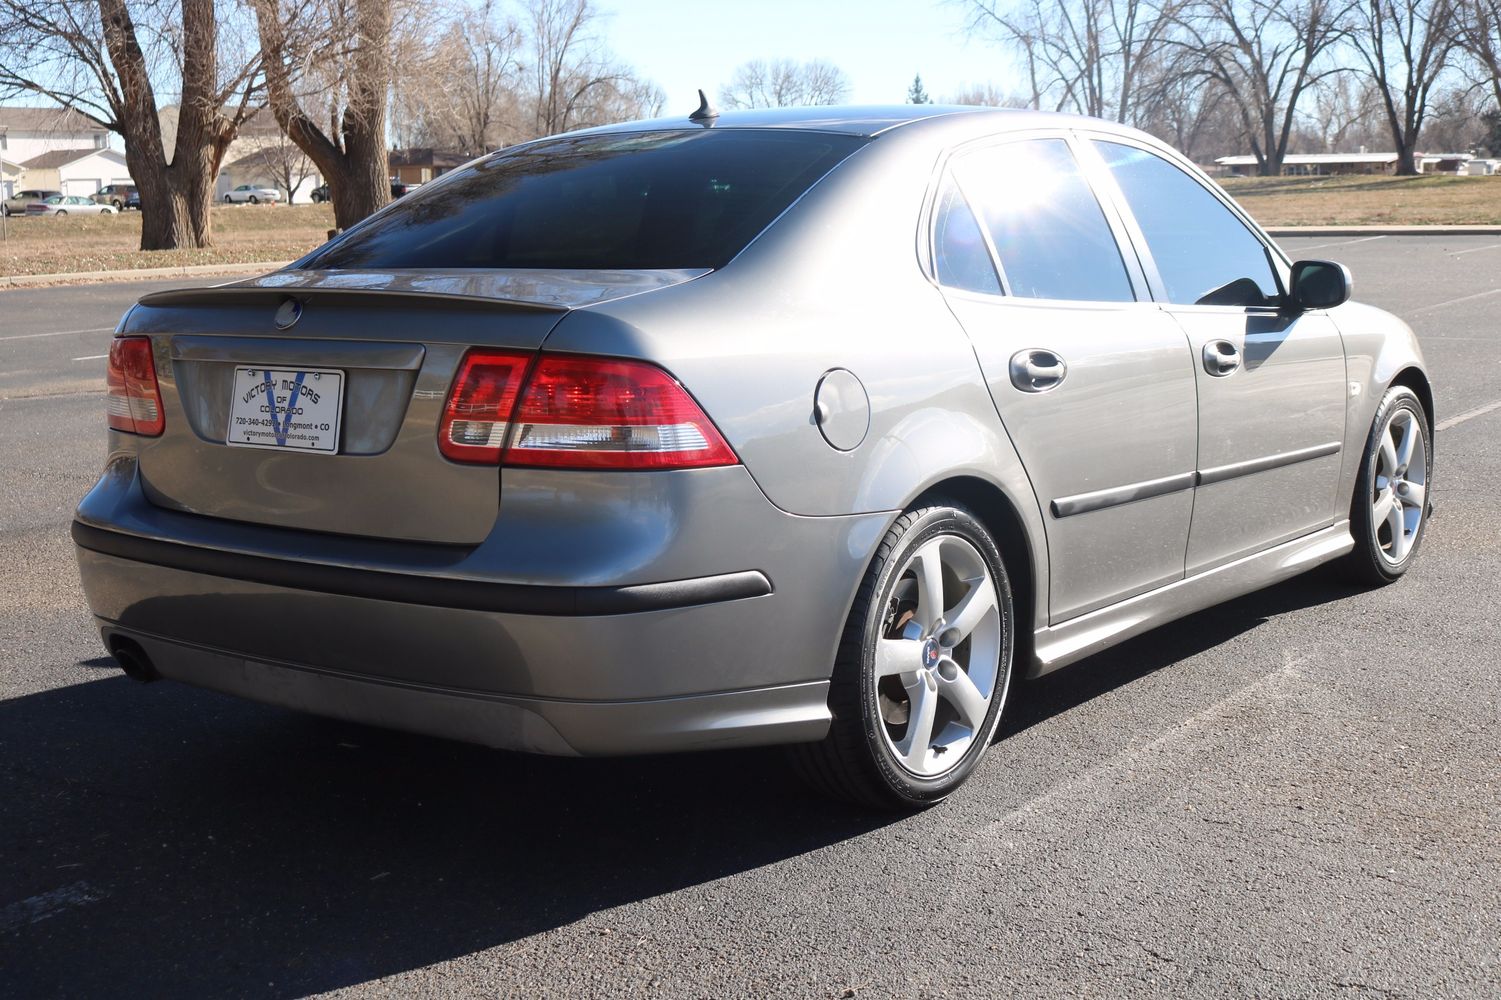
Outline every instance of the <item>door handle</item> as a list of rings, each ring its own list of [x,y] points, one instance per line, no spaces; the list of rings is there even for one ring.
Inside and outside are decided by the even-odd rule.
[[[1206,371],[1210,376],[1221,377],[1230,375],[1241,366],[1241,356],[1234,344],[1225,340],[1215,340],[1205,344],[1203,351],[1203,363]]]
[[[1028,349],[1015,353],[1010,360],[1009,369],[1012,384],[1021,391],[1032,393],[1043,392],[1054,388],[1063,381],[1067,373],[1067,364],[1059,355],[1044,349]]]

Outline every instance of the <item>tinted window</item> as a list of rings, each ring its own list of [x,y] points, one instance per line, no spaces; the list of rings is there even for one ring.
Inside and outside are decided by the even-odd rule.
[[[1096,142],[1137,220],[1166,289],[1170,303],[1245,306],[1274,304],[1279,298],[1279,286],[1263,244],[1224,204],[1187,173],[1154,153],[1117,143]]]
[[[962,185],[980,214],[996,248],[1008,294],[1024,297],[1102,301],[1130,301],[1135,297],[1117,244],[1101,208],[1066,143],[1059,138],[1007,144],[964,157],[956,168]]]
[[[986,293],[1001,293],[1001,287],[982,232],[971,210],[952,181],[946,180],[938,201],[934,224],[934,247],[936,275],[940,283],[952,287]]]
[[[311,259],[305,266],[321,268],[576,268],[606,269],[719,267],[730,260],[794,200],[865,140],[849,136],[795,131],[695,129],[688,131],[584,136],[551,140],[498,154],[405,196],[396,209],[362,226]]]

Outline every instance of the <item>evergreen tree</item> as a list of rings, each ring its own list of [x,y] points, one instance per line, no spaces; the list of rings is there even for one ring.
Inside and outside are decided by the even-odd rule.
[[[920,74],[914,76],[914,80],[909,88],[907,95],[907,103],[914,104],[928,104],[932,103],[925,89],[921,80]]]

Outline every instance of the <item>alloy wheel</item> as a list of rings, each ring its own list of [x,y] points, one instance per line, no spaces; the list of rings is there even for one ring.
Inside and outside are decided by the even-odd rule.
[[[1420,416],[1411,409],[1397,408],[1391,412],[1382,431],[1379,445],[1373,458],[1371,524],[1377,548],[1385,562],[1394,565],[1402,563],[1409,553],[1418,536],[1426,508],[1427,454]]]
[[[908,559],[898,575],[874,655],[877,708],[887,745],[903,768],[925,779],[940,776],[960,763],[984,726],[996,692],[1003,635],[996,585],[979,551],[963,537],[946,533],[924,542]]]

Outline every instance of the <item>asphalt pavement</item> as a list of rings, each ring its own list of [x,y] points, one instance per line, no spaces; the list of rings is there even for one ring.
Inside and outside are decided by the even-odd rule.
[[[774,751],[584,762],[526,757],[311,718],[173,684],[129,682],[103,653],[79,588],[66,525],[103,459],[103,358],[114,322],[135,296],[172,281],[0,292],[0,996],[301,996],[310,994],[547,996],[1466,997],[1501,997],[1501,442],[1501,238],[1481,236],[1284,239],[1294,256],[1341,259],[1354,270],[1357,297],[1399,313],[1419,330],[1436,385],[1439,424],[1434,515],[1418,565],[1396,587],[1362,591],[1324,570],[1197,615],[1018,689],[999,743],[961,795],[921,816],[875,816],[826,803],[793,782]]]

